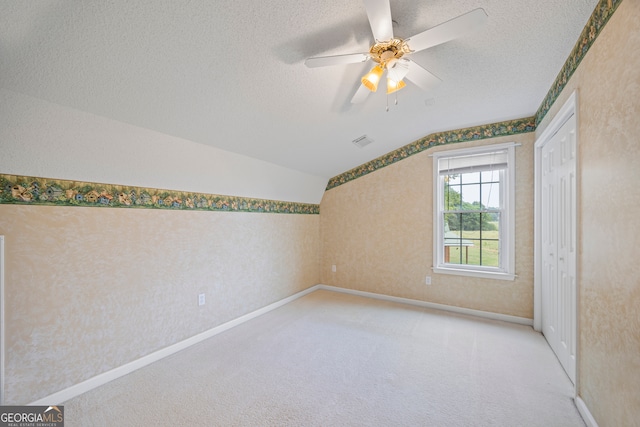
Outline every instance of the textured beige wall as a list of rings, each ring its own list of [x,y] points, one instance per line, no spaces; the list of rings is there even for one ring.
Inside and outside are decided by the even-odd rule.
[[[579,245],[579,295],[578,392],[601,427],[640,425],[640,260],[640,222],[638,215],[640,208],[640,27],[640,0],[625,0],[620,5],[537,130],[540,134],[574,90],[578,89],[579,213],[578,231]]]
[[[6,355],[6,404],[25,404],[114,368],[293,294],[319,283],[319,215],[193,212],[135,209],[0,205],[0,234],[5,235]],[[205,292],[206,306],[197,306],[197,295]]]
[[[322,245],[322,282],[329,285],[528,318],[533,316],[533,133],[448,145],[430,149],[335,188],[326,192],[321,203],[320,214]],[[433,161],[429,154],[436,151],[507,142],[512,141],[523,143],[516,151],[516,281],[511,281],[436,274],[431,271],[433,257],[432,234]],[[425,285],[425,278],[428,274],[432,276],[432,286]],[[333,263],[338,267],[335,273],[330,270]]]

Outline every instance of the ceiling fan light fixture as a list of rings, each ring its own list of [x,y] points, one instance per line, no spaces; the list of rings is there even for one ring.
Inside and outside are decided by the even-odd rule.
[[[380,80],[384,71],[384,70],[380,65],[376,65],[369,73],[362,77],[361,81],[364,86],[371,91],[374,92],[376,91]]]
[[[395,59],[388,62],[387,65],[387,74],[389,78],[397,82],[403,80],[408,73],[409,69],[409,61],[405,59],[401,59],[397,60]]]
[[[398,81],[396,81],[390,78],[387,78],[387,94],[390,94],[395,92],[405,87],[406,83],[402,80]]]
[[[361,84],[351,99],[352,104],[362,103],[370,91],[375,92],[386,68],[388,81],[387,93],[393,93],[407,85],[402,81],[406,78],[422,90],[430,90],[432,86],[440,81],[438,77],[405,56],[442,44],[465,35],[476,29],[486,21],[488,15],[482,8],[478,8],[442,23],[406,39],[397,38],[393,36],[393,21],[391,15],[390,0],[364,0],[364,4],[375,42],[370,48],[368,53],[360,53],[309,58],[304,62],[307,67],[316,67],[363,62],[370,60],[378,64],[367,74],[361,78]]]

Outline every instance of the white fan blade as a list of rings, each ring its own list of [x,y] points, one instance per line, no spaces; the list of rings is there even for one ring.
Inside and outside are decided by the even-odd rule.
[[[355,94],[351,100],[352,105],[353,104],[357,104],[362,102],[366,99],[370,92],[370,90],[365,87],[365,86],[361,84]]]
[[[409,70],[405,78],[418,86],[422,89],[426,91],[430,89],[437,84],[441,82],[441,80],[430,72],[425,69],[413,61],[409,60]]]
[[[390,41],[393,37],[392,19],[389,0],[364,0],[364,3],[375,41]]]
[[[430,29],[411,37],[406,40],[409,47],[412,51],[419,51],[441,44],[462,36],[475,30],[485,23],[487,16],[486,12],[482,8],[478,8],[467,13],[459,16]]]
[[[350,54],[330,56],[320,57],[315,57],[309,58],[305,60],[305,65],[310,68],[320,67],[327,66],[349,64],[354,63],[363,62],[369,59],[369,55],[362,53],[358,53],[356,54]]]

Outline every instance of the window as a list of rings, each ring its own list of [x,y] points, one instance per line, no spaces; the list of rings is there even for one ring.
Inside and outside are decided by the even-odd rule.
[[[509,143],[466,149],[445,151],[434,154],[434,272],[454,274],[514,280],[514,199],[515,167],[514,154],[515,144]]]

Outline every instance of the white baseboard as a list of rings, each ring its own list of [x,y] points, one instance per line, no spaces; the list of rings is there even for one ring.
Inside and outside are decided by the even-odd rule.
[[[30,403],[27,405],[45,405],[60,404],[77,396],[180,351],[284,305],[319,289],[344,293],[400,303],[452,312],[532,326],[532,319],[518,317],[439,304],[349,289],[319,284],[245,315],[172,345],[79,383]]]
[[[478,310],[440,304],[423,301],[368,292],[331,286],[322,284],[315,287],[321,289],[338,292],[395,302],[413,305],[416,306],[440,310],[490,319],[503,321],[525,325],[529,326],[533,326],[533,319],[526,318]]]
[[[587,427],[598,427],[598,425],[594,418],[587,407],[584,401],[578,396],[575,399],[575,404]]]
[[[182,341],[101,374],[67,388],[44,397],[28,404],[37,406],[59,404],[125,375],[189,347],[232,328],[293,301],[318,289],[318,284],[307,289],[257,310],[247,314]]]

